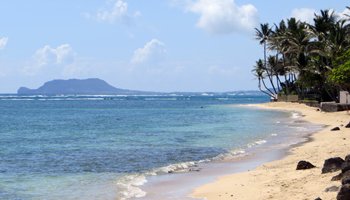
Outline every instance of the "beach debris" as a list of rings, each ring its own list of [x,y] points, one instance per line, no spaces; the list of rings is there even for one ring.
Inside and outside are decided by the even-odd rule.
[[[300,161],[298,162],[296,170],[303,170],[308,169],[315,168],[315,166],[309,162],[307,161],[301,160],[303,161]]]
[[[323,200],[319,197],[314,200]]]
[[[340,188],[336,186],[332,186],[327,188],[326,187],[325,192],[337,192],[339,189]]]
[[[350,128],[350,122],[344,127],[346,128]]]
[[[339,131],[341,129],[339,127],[335,127],[330,130],[332,131]]]
[[[342,165],[345,161],[342,158],[338,157],[333,157],[335,158],[330,158],[326,160],[325,160],[322,170],[322,174],[326,173],[333,172],[337,171],[341,169]]]
[[[337,200],[349,200],[350,198],[350,184],[345,184],[344,186],[343,184],[337,196]]]

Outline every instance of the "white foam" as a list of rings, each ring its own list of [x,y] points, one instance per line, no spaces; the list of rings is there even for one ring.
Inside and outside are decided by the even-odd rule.
[[[274,137],[278,136],[278,134],[274,133],[270,135]]]
[[[167,167],[162,167],[155,170],[156,175],[157,174],[162,173],[172,173],[176,172],[180,173],[182,172],[186,172],[190,171],[190,168],[194,166],[196,166],[197,163],[195,162],[184,162],[182,163],[174,164],[166,166]]]
[[[226,101],[230,99],[228,98],[217,98],[217,100],[224,101]]]
[[[299,113],[293,112],[291,118],[296,119],[301,117],[301,115]]]
[[[295,128],[299,131],[307,131],[309,129],[305,127],[297,127]]]
[[[259,145],[263,144],[267,142],[266,140],[259,140],[255,142],[258,146]]]
[[[243,155],[247,152],[245,150],[241,149],[234,149],[236,150],[232,150],[227,153],[224,153],[217,156],[210,160],[207,161],[209,161],[213,160],[216,161],[225,160],[229,160],[235,158],[236,158],[241,155]]]
[[[148,101],[175,101],[178,99],[176,98],[146,98],[143,100]]]
[[[141,186],[147,182],[146,177],[143,175],[136,174],[132,175],[127,175],[118,180],[117,184],[118,190],[118,199],[123,200],[129,199],[132,198],[140,198],[146,196],[146,192],[140,189],[138,186]]]
[[[252,143],[250,143],[246,146],[248,146],[248,148],[252,148],[252,147],[257,145],[261,145],[267,142],[266,140],[258,140]]]
[[[195,168],[199,162],[182,162],[184,163],[179,163],[166,166],[151,170],[143,174],[137,174],[127,175],[123,177],[117,181],[118,193],[118,199],[123,200],[129,199],[132,198],[140,198],[146,196],[147,193],[138,187],[143,185],[148,182],[147,181],[146,176],[155,176],[160,174],[177,173],[182,173],[186,172],[195,171],[199,168]]]

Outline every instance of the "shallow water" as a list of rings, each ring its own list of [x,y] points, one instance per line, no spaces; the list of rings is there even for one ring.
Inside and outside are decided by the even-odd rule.
[[[236,104],[267,102],[267,98],[263,96],[111,96],[60,96],[53,97],[5,95],[0,97],[0,199],[112,199],[147,195],[138,187],[146,182],[146,175],[165,174],[172,172],[185,171],[196,166],[199,162],[207,162],[215,158],[219,160],[227,157],[245,153],[247,149],[273,141],[273,137],[289,133],[301,127],[285,123],[284,119],[288,119],[291,114],[274,111],[262,110],[227,105]]]

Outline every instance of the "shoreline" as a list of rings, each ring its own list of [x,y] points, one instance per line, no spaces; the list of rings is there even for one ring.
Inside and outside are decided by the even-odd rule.
[[[307,142],[312,134],[318,130],[320,130],[324,127],[302,120],[301,114],[293,111],[276,111],[276,113],[284,113],[282,118],[278,118],[281,120],[275,121],[280,128],[272,129],[277,132],[268,132],[271,134],[267,137],[261,138],[251,143],[246,143],[246,148],[240,149],[241,152],[237,154],[225,153],[211,159],[210,161],[202,163],[197,163],[194,167],[200,171],[193,171],[189,168],[189,172],[179,173],[162,174],[155,176],[148,176],[146,184],[138,187],[143,191],[145,191],[146,196],[139,198],[130,198],[133,199],[151,199],[155,200],[172,199],[194,199],[189,196],[192,190],[204,184],[215,181],[217,177],[229,175],[235,173],[239,173],[254,169],[262,164],[276,160],[281,159],[287,155],[291,147]],[[232,105],[235,107],[245,107],[253,112],[261,109],[254,107],[249,108],[246,104],[243,105]],[[281,134],[281,131],[286,130],[280,127],[285,127],[287,132]],[[229,152],[237,152],[236,148]]]
[[[218,177],[215,181],[197,188],[192,191],[191,197],[195,199],[206,199],[210,200],[223,199],[296,199],[315,199],[319,197],[322,199],[335,199],[338,191],[329,192],[325,192],[325,189],[334,186],[338,187],[342,184],[338,181],[330,181],[332,177],[338,174],[338,172],[325,174],[321,174],[321,170],[324,160],[333,157],[345,157],[350,151],[347,147],[350,147],[350,129],[346,129],[340,125],[345,125],[350,121],[350,116],[347,112],[327,113],[317,111],[317,108],[313,108],[302,104],[277,102],[261,104],[245,105],[257,108],[284,111],[293,111],[301,113],[303,117],[301,119],[311,123],[326,125],[321,130],[307,136],[307,141],[301,142],[295,145],[291,145],[285,156],[278,160],[265,163],[252,170]],[[296,171],[297,162],[301,160],[307,160],[314,164],[316,168],[308,170]],[[338,125],[342,130],[335,132],[331,132],[330,129]]]

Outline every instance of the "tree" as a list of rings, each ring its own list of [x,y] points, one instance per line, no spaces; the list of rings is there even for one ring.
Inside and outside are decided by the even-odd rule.
[[[267,69],[267,42],[272,33],[272,29],[270,28],[268,23],[264,24],[260,24],[260,29],[256,28],[255,27],[256,33],[256,39],[260,41],[259,42],[264,48],[264,62],[263,64],[265,71],[267,74],[269,80],[274,92],[274,94],[277,94],[277,91],[275,87],[272,79],[273,79],[271,71]],[[275,98],[274,96],[273,98]]]
[[[266,94],[272,98],[275,98],[274,94],[266,85],[265,80],[264,82],[265,75],[265,71],[266,71],[262,60],[260,58],[256,63],[253,70],[252,71],[254,75],[255,75],[258,80],[258,87],[260,91]],[[262,82],[265,89],[265,90],[262,89],[261,84]]]
[[[274,26],[274,31],[269,27],[268,22],[255,29],[257,38],[260,44],[264,46],[264,59],[258,61],[253,71],[259,76],[259,90],[263,85],[269,96],[274,96],[279,92],[283,92],[287,95],[296,92],[301,99],[310,97],[311,95],[319,101],[337,100],[339,89],[349,88],[348,81],[349,64],[350,56],[350,17],[341,19],[336,16],[333,11],[325,10],[321,10],[319,14],[315,14],[313,25],[298,21],[294,18],[287,19],[286,21],[282,20],[279,24]],[[267,77],[272,88],[270,91],[264,81]],[[345,58],[348,53],[349,57]],[[284,81],[280,78],[284,77]]]
[[[334,84],[340,88],[338,89],[345,90],[350,90],[350,50],[349,50],[346,52],[341,56],[337,58],[336,63],[339,65],[330,71],[328,78],[328,81]]]

